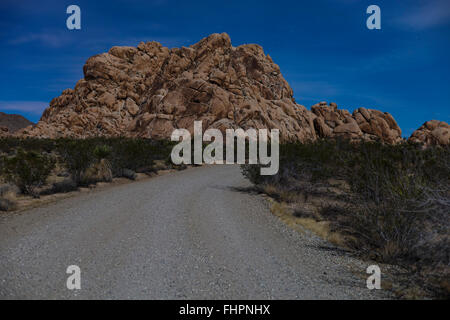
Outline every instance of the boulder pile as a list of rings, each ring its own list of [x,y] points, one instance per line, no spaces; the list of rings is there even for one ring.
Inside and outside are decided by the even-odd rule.
[[[420,128],[413,132],[413,133],[409,139],[410,142],[418,143],[422,143],[426,145],[450,145],[450,125],[445,122],[436,120],[432,120],[423,124]]]
[[[311,107],[311,111],[316,117],[314,120],[314,126],[319,137],[324,138],[330,138],[341,137],[353,140],[363,140],[370,141],[379,140],[393,144],[402,141],[401,130],[394,119],[389,113],[365,108],[360,108],[351,113],[347,110],[339,109],[335,103],[330,103],[328,106],[326,102],[322,102]]]
[[[282,76],[279,68],[259,45],[251,44],[233,47],[228,34],[214,34],[189,47],[169,49],[156,42],[142,42],[136,47],[112,47],[109,52],[91,57],[84,66],[84,78],[77,83],[74,89],[65,89],[60,96],[53,99],[37,125],[21,130],[21,135],[53,138],[64,136],[80,137],[99,136],[123,136],[153,138],[169,138],[174,128],[184,128],[193,132],[193,120],[203,120],[203,129],[214,128],[224,130],[228,128],[280,129],[280,139],[284,141],[303,141],[316,139],[312,114],[305,107],[295,103],[292,89]]]
[[[74,89],[65,89],[60,96],[53,99],[38,123],[16,132],[15,136],[48,138],[67,137],[81,138],[99,136],[114,137],[119,136],[164,139],[170,138],[174,129],[181,128],[188,129],[192,135],[194,121],[203,121],[203,130],[214,127],[223,131],[229,128],[279,129],[281,141],[298,141],[302,142],[323,138],[345,137],[354,140],[378,140],[394,144],[402,141],[401,130],[390,113],[360,107],[352,113],[346,110],[338,109],[335,103],[322,102],[313,106],[310,111],[295,101],[293,91],[282,75],[279,68],[258,44],[249,44],[233,47],[227,33],[210,35],[192,46],[170,49],[157,42],[142,42],[136,47],[113,47],[107,52],[89,58],[84,66],[84,79],[79,80]],[[425,123],[409,140],[427,143],[449,144],[448,124],[432,121]]]

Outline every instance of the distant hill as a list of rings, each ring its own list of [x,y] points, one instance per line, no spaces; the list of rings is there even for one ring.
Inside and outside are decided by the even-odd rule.
[[[0,127],[5,127],[8,129],[9,133],[13,133],[20,129],[24,128],[30,125],[34,124],[23,116],[15,114],[8,114],[1,112],[0,113]]]

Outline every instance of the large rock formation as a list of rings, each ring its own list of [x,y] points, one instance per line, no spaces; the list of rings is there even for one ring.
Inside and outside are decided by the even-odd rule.
[[[376,110],[361,108],[355,110],[352,115],[349,111],[341,109],[340,111],[335,103],[330,103],[328,106],[326,102],[322,102],[311,107],[311,110],[316,117],[314,120],[314,125],[318,136],[322,138],[329,138],[342,137],[354,140],[360,140],[373,141],[377,140],[393,144],[402,141],[401,130],[394,119],[389,113]]]
[[[8,114],[1,112],[0,113],[0,134],[13,133],[19,130],[20,129],[24,128],[33,124],[32,122],[28,120],[24,117],[20,115],[14,114]]]
[[[420,128],[413,132],[413,133],[409,139],[410,142],[417,143],[422,143],[428,145],[450,145],[450,125],[445,122],[440,121],[436,120],[432,120],[423,124]]]
[[[77,83],[74,89],[65,89],[60,96],[53,99],[38,124],[20,131],[19,136],[55,137],[70,136],[79,138],[93,136],[121,136],[155,138],[169,138],[174,129],[183,127],[193,132],[193,121],[203,120],[203,129],[217,128],[223,131],[228,128],[279,129],[281,141],[301,141],[314,140],[318,137],[347,137],[351,139],[381,140],[390,143],[401,142],[401,131],[391,114],[360,108],[352,114],[345,110],[338,110],[336,104],[321,103],[312,107],[312,112],[295,102],[292,89],[282,76],[279,68],[260,46],[254,44],[233,47],[228,34],[214,34],[189,47],[169,49],[156,42],[142,42],[136,47],[112,47],[109,52],[91,57],[84,66],[84,78]]]
[[[156,42],[142,42],[136,47],[112,47],[109,52],[91,57],[84,66],[84,78],[77,83],[74,89],[67,89],[58,97],[52,100],[37,125],[21,131],[22,136],[54,137],[67,136],[79,137],[98,136],[128,136],[137,137],[168,138],[176,127],[193,130],[193,120],[203,120],[203,130],[210,128],[257,128],[279,129],[282,141],[304,141],[316,138],[312,114],[305,107],[295,103],[292,90],[281,74],[279,68],[259,45],[252,44],[233,47],[228,34],[214,34],[189,47],[169,49]]]

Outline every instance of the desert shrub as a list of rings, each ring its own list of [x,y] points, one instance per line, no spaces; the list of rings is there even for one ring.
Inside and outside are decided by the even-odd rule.
[[[351,236],[346,244],[360,253],[377,261],[401,265],[410,271],[410,277],[415,279],[428,294],[439,297],[450,296],[450,288],[445,281],[450,275],[450,216],[449,193],[447,188],[446,195],[438,191],[439,195],[426,192],[418,199],[397,197],[392,197],[379,203],[369,202],[363,199],[344,208],[340,207],[336,208],[324,207],[320,215],[333,222],[334,228],[345,234]]]
[[[342,176],[341,167],[336,158],[337,151],[349,148],[348,143],[344,141],[320,140],[315,142],[301,143],[290,143],[280,145],[280,164],[279,171],[276,175],[270,176],[260,176],[260,169],[261,165],[242,165],[243,174],[251,181],[256,184],[265,183],[275,183],[280,185],[292,184],[293,181],[302,179],[314,183],[326,181],[330,177]]]
[[[326,183],[330,177],[346,180],[354,193],[366,200],[380,202],[390,198],[415,199],[420,199],[426,190],[434,189],[439,184],[445,183],[448,187],[450,176],[450,152],[448,147],[444,148],[436,147],[424,149],[420,146],[411,144],[385,145],[378,142],[353,143],[336,140],[305,143],[291,143],[280,146],[280,170],[275,176],[260,176],[260,165],[242,165],[242,173],[254,184],[278,184],[282,189],[291,186],[300,180],[312,183]]]
[[[343,166],[345,173],[345,178],[349,183],[354,193],[359,195],[367,200],[378,202],[393,198],[410,199],[418,199],[426,188],[431,186],[434,183],[433,174],[427,173],[427,164],[425,152],[408,144],[396,146],[384,145],[377,143],[363,143],[358,145],[358,149],[354,149],[342,157],[348,158],[349,166]]]
[[[71,175],[73,180],[77,185],[81,182],[83,175],[84,171],[89,168],[95,159],[94,154],[94,150],[96,146],[94,141],[90,139],[82,140],[63,139],[58,142],[58,148],[64,164]]]
[[[129,139],[124,138],[113,141],[113,150],[109,157],[114,175],[117,176],[123,176],[123,170],[126,169],[138,172],[142,172],[151,171],[154,159],[153,154],[154,149],[150,141],[139,139]]]
[[[22,193],[37,196],[36,189],[44,184],[54,167],[55,163],[51,157],[32,151],[28,152],[18,148],[17,154],[11,157],[5,157],[3,161],[3,169],[6,180],[17,185]]]
[[[264,180],[268,180],[271,178],[266,178],[269,176],[264,176],[260,174],[261,165],[242,165],[241,167],[241,171],[244,176],[252,183],[256,185],[260,185],[264,183],[266,181]]]
[[[420,209],[424,212],[425,216],[424,222],[420,229],[418,240],[413,248],[421,265],[433,266],[442,265],[450,266],[450,190],[447,184],[447,188],[443,186],[439,189],[430,191],[426,191],[422,201],[418,204]]]
[[[0,139],[0,153],[4,153],[9,154],[20,148],[27,151],[35,151],[39,153],[44,152],[49,153],[56,149],[56,140],[46,139],[28,138],[4,137]]]
[[[409,260],[413,259],[412,248],[418,241],[419,231],[422,226],[423,220],[422,212],[416,211],[417,208],[412,207],[402,201],[394,202],[390,201],[376,204],[363,202],[344,209],[333,209],[327,208],[322,209],[321,216],[328,216],[328,219],[337,223],[337,228],[342,232],[352,236],[352,240],[348,245],[358,250],[362,253],[378,261],[389,263]],[[338,215],[329,215],[333,211],[338,212]]]
[[[59,159],[62,167],[66,167],[72,178],[77,184],[81,181],[83,173],[90,167],[94,165],[102,159],[107,159],[110,163],[113,176],[122,176],[125,169],[131,170],[135,172],[143,172],[147,173],[156,171],[154,164],[155,160],[167,161],[170,157],[171,150],[176,143],[164,140],[155,140],[135,138],[96,138],[82,139],[62,138],[54,140],[50,139],[37,139],[31,138],[21,139],[12,137],[0,138],[0,154],[13,155],[18,148],[28,151],[35,151],[39,153],[54,153]]]
[[[292,143],[280,145],[280,164],[278,173],[271,176],[264,176],[260,174],[261,165],[242,165],[241,170],[244,176],[257,186],[264,185],[271,185],[279,191],[277,192],[272,192],[272,196],[289,201],[293,198],[292,193],[300,192],[306,195],[314,189],[314,187],[324,183],[331,177],[342,176],[341,170],[341,166],[337,164],[335,155],[338,148],[338,143],[344,144],[346,142],[319,140],[321,141],[306,143]],[[308,184],[303,183],[308,181]]]
[[[98,145],[94,148],[93,153],[93,154],[96,158],[99,161],[103,159],[106,159],[111,153],[112,149],[110,146],[106,145],[102,144],[104,145]]]
[[[433,274],[440,281],[445,274],[449,274],[450,254],[450,147],[424,147],[420,145],[405,143],[394,145],[386,145],[379,142],[368,142],[354,143],[338,141],[319,141],[305,144],[291,143],[280,146],[280,170],[275,176],[260,176],[260,165],[242,165],[242,173],[262,191],[283,202],[296,201],[292,193],[298,192],[306,195],[313,189],[322,185],[327,186],[329,177],[344,180],[350,189],[345,195],[345,206],[325,206],[320,212],[320,218],[330,221],[335,229],[347,235],[348,246],[363,254],[379,261],[400,264],[412,270],[428,270],[426,274]],[[424,282],[429,283],[427,275]]]

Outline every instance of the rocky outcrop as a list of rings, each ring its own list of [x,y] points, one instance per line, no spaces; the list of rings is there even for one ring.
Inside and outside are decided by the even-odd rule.
[[[427,145],[450,145],[450,125],[445,122],[440,121],[436,120],[432,120],[423,124],[420,128],[413,132],[411,136],[408,141],[415,143],[421,143]]]
[[[321,103],[313,106],[311,112],[294,101],[292,89],[281,74],[280,69],[259,45],[251,44],[233,47],[228,34],[214,34],[189,47],[169,49],[156,42],[142,42],[136,47],[112,47],[109,52],[90,57],[84,67],[84,78],[77,83],[74,89],[65,89],[59,97],[53,99],[37,124],[19,131],[16,135],[53,138],[60,137],[122,136],[152,138],[169,138],[174,129],[183,127],[193,132],[193,123],[197,120],[203,121],[203,129],[216,128],[223,131],[229,128],[279,129],[281,141],[306,141],[321,138],[345,137],[351,139],[379,140],[389,143],[401,142],[401,130],[391,115],[375,110],[360,108],[351,114],[346,110],[338,110],[336,104]]]
[[[389,113],[376,110],[361,108],[356,110],[351,114],[348,110],[338,109],[336,103],[330,103],[328,106],[326,102],[322,102],[311,107],[311,111],[315,115],[314,126],[319,137],[324,138],[330,138],[341,137],[353,140],[380,141],[393,144],[402,141],[401,134],[401,130],[394,119]]]
[[[8,114],[1,112],[0,113],[0,134],[13,133],[19,130],[20,129],[24,128],[33,124],[33,123],[28,120],[24,117],[20,115],[14,114]]]
[[[0,137],[4,137],[9,135],[9,129],[7,127],[1,126],[0,127]]]
[[[295,103],[292,89],[282,76],[279,68],[259,45],[251,44],[233,47],[228,34],[214,34],[189,47],[169,49],[156,42],[141,42],[137,47],[112,47],[109,52],[91,57],[84,66],[84,78],[77,83],[74,89],[65,89],[59,97],[52,100],[37,125],[22,130],[18,135],[56,138],[63,136],[81,137],[98,136],[123,136],[157,138],[169,138],[174,128],[185,128],[193,132],[193,120],[203,120],[203,129],[214,128],[224,130],[228,128],[258,128],[279,129],[281,141],[308,141],[316,138],[313,122],[313,115],[303,106]]]

